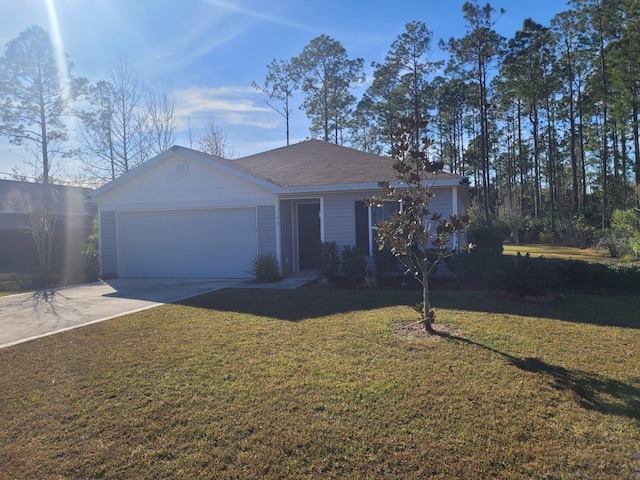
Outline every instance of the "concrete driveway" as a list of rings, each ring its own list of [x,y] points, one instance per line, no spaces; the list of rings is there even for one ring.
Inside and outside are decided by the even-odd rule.
[[[0,348],[20,343],[44,336],[101,321],[153,307],[240,284],[241,280],[209,279],[142,278],[138,279],[116,279],[103,282],[0,297]]]

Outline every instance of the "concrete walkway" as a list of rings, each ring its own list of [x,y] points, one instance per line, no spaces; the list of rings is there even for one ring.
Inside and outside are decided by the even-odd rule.
[[[169,303],[225,288],[297,288],[314,279],[316,275],[311,272],[306,272],[288,277],[279,282],[271,284],[262,284],[234,279],[127,278],[82,285],[51,289],[0,297],[0,348],[6,347],[53,334]]]

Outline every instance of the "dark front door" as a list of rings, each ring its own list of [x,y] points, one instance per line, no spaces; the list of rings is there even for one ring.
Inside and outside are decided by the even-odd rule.
[[[319,268],[320,258],[320,204],[298,204],[297,209],[298,237],[299,270],[310,270]]]

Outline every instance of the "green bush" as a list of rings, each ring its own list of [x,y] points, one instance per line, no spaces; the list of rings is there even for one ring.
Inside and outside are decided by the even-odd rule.
[[[333,277],[338,274],[339,264],[340,263],[338,246],[336,242],[322,242],[320,248],[321,257],[320,262],[320,275],[323,277]]]
[[[543,293],[544,288],[548,283],[550,272],[545,263],[544,257],[531,257],[529,253],[523,256],[519,251],[516,256],[504,257],[501,267],[498,272],[498,276],[504,289],[510,293],[514,293],[522,297],[529,295],[539,295]]]
[[[503,253],[497,253],[495,249],[476,247],[469,252],[462,252],[452,257],[446,259],[446,263],[455,276],[458,282],[462,284],[484,286],[495,284],[497,272],[502,261]]]
[[[390,249],[386,247],[380,250],[377,249],[374,254],[374,259],[377,277],[382,280],[398,275],[402,275],[402,271],[399,267],[399,261],[393,254]]]
[[[100,260],[98,234],[98,225],[97,218],[93,220],[92,227],[92,231],[87,240],[87,243],[82,253],[84,260],[84,273],[87,281],[94,281],[98,279],[100,271]]]
[[[359,285],[362,288],[376,288],[378,287],[378,283],[376,275],[373,274],[373,272],[367,272]]]
[[[620,257],[628,257],[636,260],[640,259],[640,230],[638,220],[634,210],[630,209],[628,210],[614,210],[612,215],[611,228],[601,239],[601,246],[605,247],[613,258]]]
[[[354,246],[344,246],[341,253],[342,261],[342,265],[341,265],[343,274],[348,278],[354,279],[363,277],[366,269],[366,260],[358,248]]]
[[[597,229],[588,223],[584,215],[575,215],[564,212],[560,212],[556,225],[558,234],[558,238],[564,246],[568,246],[582,248],[587,248],[593,245],[596,239]]]
[[[475,227],[469,229],[467,238],[469,242],[478,248],[483,249],[489,249],[494,251],[499,254],[503,252],[503,241],[508,237],[509,233],[507,228],[503,226],[497,226],[493,227]]]
[[[558,280],[553,286],[557,288],[566,288],[574,290],[593,291],[601,292],[605,289],[620,290],[632,292],[640,292],[640,266],[632,264],[610,263],[601,264],[597,263],[591,264],[584,262],[572,260],[549,259],[548,263],[552,264]]]
[[[256,282],[261,283],[278,281],[282,278],[279,269],[276,255],[272,253],[263,253],[256,256],[251,265],[249,272],[250,273],[255,276]]]

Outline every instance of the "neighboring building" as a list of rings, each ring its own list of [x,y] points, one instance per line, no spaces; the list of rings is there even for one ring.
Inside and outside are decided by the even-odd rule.
[[[55,185],[46,186],[42,184],[7,180],[0,180],[0,273],[28,273],[38,266],[38,258],[33,237],[29,232],[34,220],[35,207],[46,200],[48,211],[56,218],[53,245],[54,268],[60,271],[78,260],[77,256],[81,254],[92,228],[92,222],[98,212],[95,204],[87,202],[86,197],[92,190],[84,188]],[[49,196],[45,195],[45,188],[48,188]]]
[[[364,205],[364,199],[381,193],[380,181],[396,181],[391,159],[318,140],[307,141],[235,160],[227,160],[182,147],[175,146],[135,168],[89,195],[98,204],[103,277],[197,277],[248,278],[251,262],[259,253],[275,253],[284,274],[318,268],[320,241],[335,241],[339,247],[356,246],[366,255],[371,255],[374,249],[376,212]],[[442,172],[434,179],[432,210],[442,214],[464,214],[469,203],[468,183],[464,177]]]

